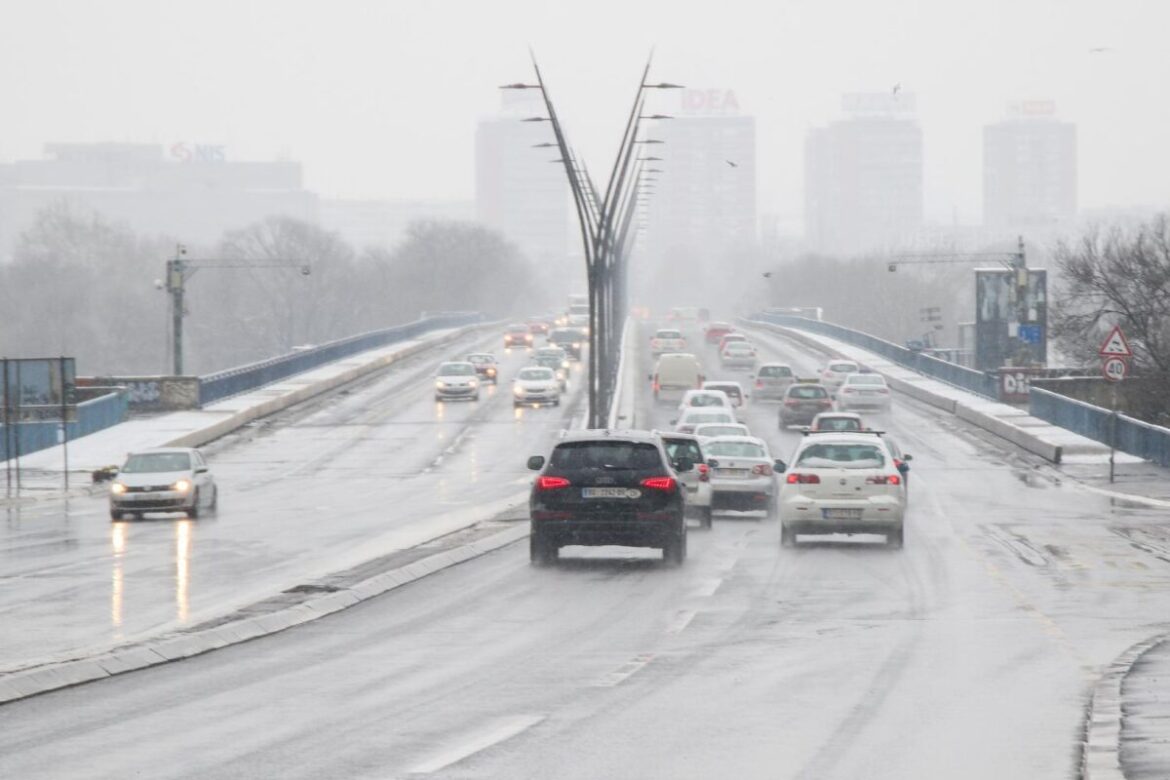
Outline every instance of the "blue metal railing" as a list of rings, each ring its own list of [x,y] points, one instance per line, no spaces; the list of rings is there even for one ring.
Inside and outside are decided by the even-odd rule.
[[[411,338],[433,330],[471,325],[483,321],[483,315],[477,312],[451,312],[431,315],[410,323],[348,337],[324,344],[313,349],[284,355],[259,362],[221,371],[200,378],[200,390],[199,401],[201,406],[242,392],[246,392],[357,353]]]
[[[1113,427],[1116,423],[1116,436],[1115,445],[1118,450],[1155,462],[1163,466],[1170,466],[1170,430],[1120,414],[1115,415],[1110,410],[1038,388],[1032,387],[1029,392],[1029,411],[1031,415],[1104,444],[1110,444],[1113,436]]]
[[[128,399],[125,391],[115,391],[77,405],[77,416],[75,421],[68,423],[68,432],[70,441],[124,421],[128,411]],[[60,444],[60,423],[54,421],[14,423],[10,434],[0,423],[0,461],[14,457],[18,451],[22,456]],[[15,438],[19,436],[19,451]],[[11,444],[12,452],[7,451]]]
[[[789,315],[766,313],[753,314],[748,320],[814,332],[871,351],[897,364],[927,376],[990,399],[998,399],[998,381],[995,375],[971,369],[916,352],[866,333],[827,322]]]

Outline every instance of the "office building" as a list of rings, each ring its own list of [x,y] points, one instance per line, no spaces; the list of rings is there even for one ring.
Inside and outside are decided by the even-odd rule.
[[[169,236],[192,244],[216,242],[226,230],[240,228],[269,216],[287,216],[317,222],[317,196],[303,188],[301,163],[289,161],[257,162],[228,160],[223,146],[203,146],[180,143],[166,148],[158,144],[108,143],[80,144],[47,144],[45,158],[0,165],[0,262],[10,257],[18,236],[32,225],[38,213],[48,206],[63,202],[93,212],[110,221],[124,223],[138,233]]]
[[[667,111],[671,119],[643,121],[641,139],[662,142],[639,145],[640,157],[662,157],[660,161],[643,162],[649,180],[645,198],[646,233],[638,247],[656,261],[669,256],[673,263],[688,263],[690,257],[703,262],[722,257],[735,247],[754,244],[757,237],[756,174],[756,130],[754,117],[742,115],[735,91],[723,89],[686,89],[679,94],[680,106],[675,112]]]
[[[1070,223],[1077,215],[1077,138],[1075,125],[1055,119],[1055,105],[1049,101],[1031,101],[1012,105],[1006,120],[983,127],[984,155],[983,168],[984,224],[991,230],[1017,231],[1042,230]]]
[[[500,115],[480,120],[476,133],[476,212],[478,221],[503,233],[506,238],[517,244],[530,259],[543,262],[565,262],[568,252],[570,195],[565,171],[556,148],[536,148],[537,144],[555,142],[549,122],[521,122],[523,118],[547,115],[538,90],[502,91],[503,103]]]
[[[898,250],[911,240],[923,223],[923,143],[921,130],[914,117],[914,95],[904,94],[845,94],[842,104],[847,117],[808,133],[805,150],[805,239],[811,249],[828,254],[852,254]]]

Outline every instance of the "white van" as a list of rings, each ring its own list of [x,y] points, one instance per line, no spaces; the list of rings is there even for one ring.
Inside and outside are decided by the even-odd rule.
[[[685,394],[687,390],[700,389],[705,378],[701,363],[695,355],[688,353],[667,353],[659,357],[653,373],[650,378],[653,384],[653,391],[656,402],[677,404]]]

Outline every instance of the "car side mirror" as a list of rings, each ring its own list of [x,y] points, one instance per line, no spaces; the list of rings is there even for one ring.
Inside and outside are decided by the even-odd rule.
[[[195,473],[198,474],[207,473],[209,469],[207,466],[200,466],[195,469]]]
[[[910,465],[904,462],[900,462],[897,467],[897,470],[903,475],[907,474],[910,470]]]
[[[537,471],[543,468],[545,463],[545,458],[542,456],[536,455],[538,456],[530,456],[527,461],[527,468],[530,470]]]
[[[669,421],[670,426],[671,425],[675,425],[678,423],[678,419],[677,418]]]
[[[773,462],[773,468],[776,473],[781,473],[785,472],[787,467],[785,462],[778,459]]]
[[[904,462],[909,462],[913,460],[913,456],[912,455],[907,453],[908,454],[903,454],[901,460]]]
[[[648,374],[647,377],[648,377],[648,381],[653,381],[653,374]]]
[[[690,458],[683,457],[676,460],[675,465],[675,470],[681,473],[689,472],[693,470],[695,465],[694,461]]]
[[[717,459],[712,458],[707,460],[707,465],[711,468],[716,468],[720,465]]]

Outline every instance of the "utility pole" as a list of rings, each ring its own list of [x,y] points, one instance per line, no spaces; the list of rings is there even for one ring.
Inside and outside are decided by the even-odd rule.
[[[183,342],[183,320],[187,313],[185,306],[185,284],[198,270],[208,268],[253,269],[257,268],[298,269],[302,276],[311,275],[311,267],[306,261],[273,259],[261,261],[254,261],[226,258],[186,259],[187,250],[184,245],[178,244],[174,258],[167,261],[167,272],[165,288],[171,299],[172,355],[172,371],[174,376],[183,376],[184,365]]]
[[[184,258],[187,252],[185,245],[179,244],[176,248],[175,257],[167,262],[166,291],[171,295],[172,344],[172,375],[177,376],[183,376],[183,319],[185,315],[184,288],[186,276]]]

